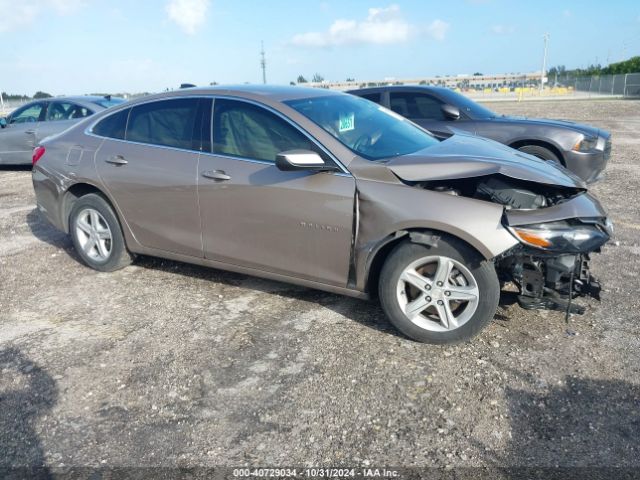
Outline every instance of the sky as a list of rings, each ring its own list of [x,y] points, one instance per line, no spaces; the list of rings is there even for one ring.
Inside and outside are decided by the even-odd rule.
[[[539,0],[533,1],[483,0],[418,1],[406,0],[309,0],[0,0],[0,92],[33,95],[38,89],[56,95],[101,92],[154,92],[188,83],[261,83],[260,52],[262,41],[267,54],[267,83],[286,84],[302,75],[309,79],[317,72],[328,80],[369,80],[480,73],[500,73],[541,71],[544,33],[549,33],[547,66],[562,65],[572,68],[619,61],[640,54],[640,2],[636,0],[586,1]]]

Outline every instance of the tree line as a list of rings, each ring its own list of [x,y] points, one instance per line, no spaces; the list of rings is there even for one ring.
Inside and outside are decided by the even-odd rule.
[[[603,68],[600,64],[590,65],[585,68],[567,69],[564,65],[554,66],[547,71],[548,76],[552,77],[556,75],[560,77],[569,76],[583,76],[606,75],[633,73],[640,73],[640,56],[636,56],[627,60],[610,64]]]
[[[46,92],[38,91],[31,97],[26,95],[14,94],[9,94],[5,92],[2,92],[2,96],[5,101],[24,101],[33,99],[37,99],[52,98],[52,95]]]

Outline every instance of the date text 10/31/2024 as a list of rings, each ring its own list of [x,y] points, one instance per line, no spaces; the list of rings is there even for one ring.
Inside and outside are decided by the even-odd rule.
[[[292,468],[235,468],[233,471],[233,476],[239,478],[300,478],[384,478],[400,478],[399,472],[395,470],[383,468],[309,468],[300,469]]]

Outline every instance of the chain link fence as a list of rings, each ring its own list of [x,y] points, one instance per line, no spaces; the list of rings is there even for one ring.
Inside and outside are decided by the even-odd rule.
[[[558,77],[558,83],[573,87],[576,91],[594,94],[619,96],[628,97],[640,97],[640,73],[628,73],[630,74],[604,75],[585,77]]]

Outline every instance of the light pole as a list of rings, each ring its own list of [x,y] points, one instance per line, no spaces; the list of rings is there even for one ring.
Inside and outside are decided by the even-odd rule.
[[[261,64],[262,74],[263,84],[266,84],[266,61],[264,48],[264,44],[262,41],[261,48]]]
[[[547,50],[547,46],[549,38],[549,34],[545,33],[543,36],[544,44],[544,48],[543,59],[541,75],[540,82],[540,93],[542,93],[544,88],[544,81],[546,70]]]

